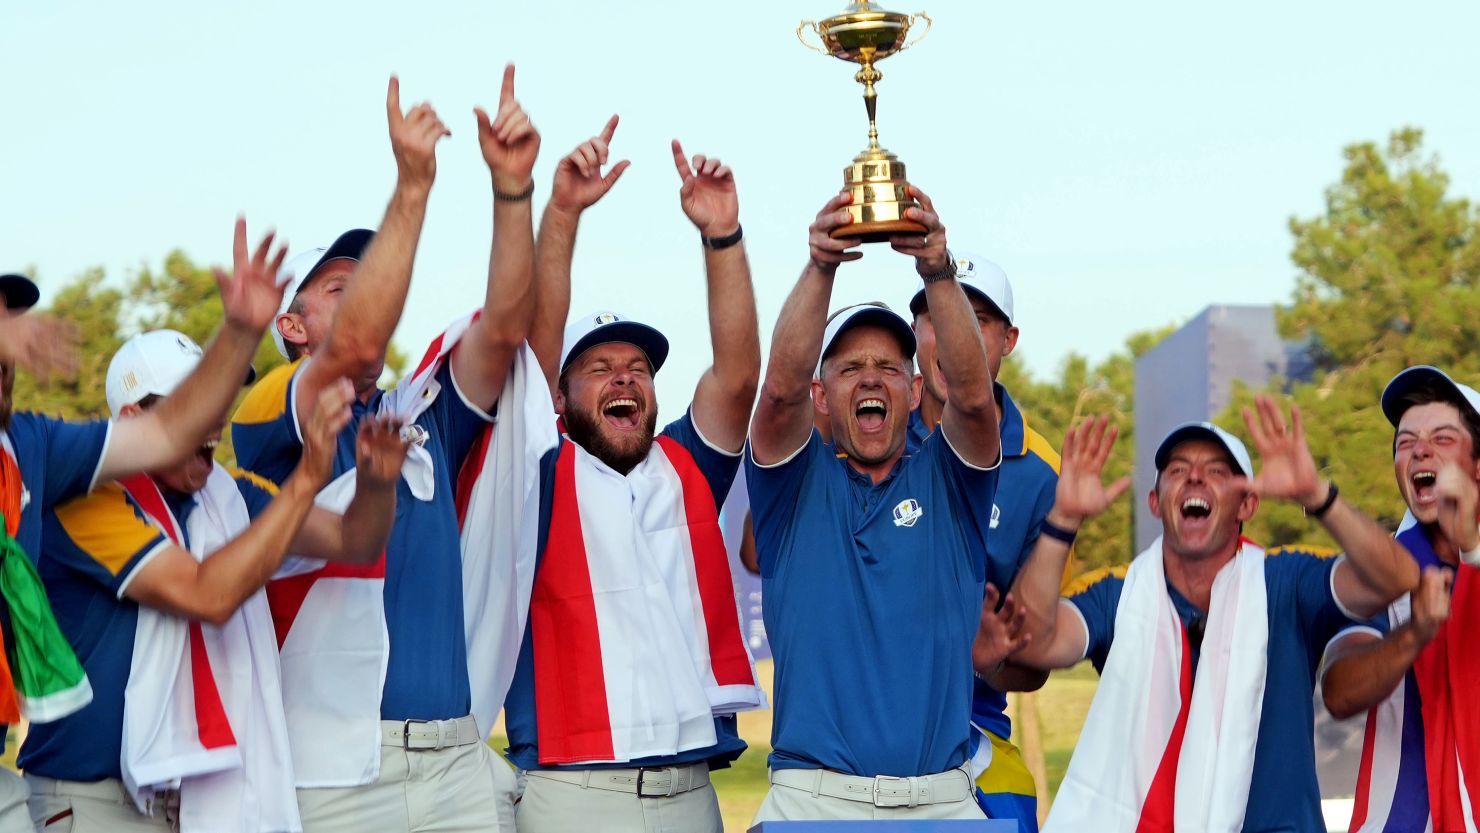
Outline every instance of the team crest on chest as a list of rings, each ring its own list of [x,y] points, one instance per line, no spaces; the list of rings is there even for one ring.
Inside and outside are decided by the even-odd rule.
[[[894,507],[893,512],[894,524],[899,527],[912,527],[923,515],[923,510],[919,503],[916,499],[910,498],[902,501]]]
[[[989,527],[992,529],[996,529],[999,525],[1000,519],[1000,509],[998,505],[994,503],[992,508]]]

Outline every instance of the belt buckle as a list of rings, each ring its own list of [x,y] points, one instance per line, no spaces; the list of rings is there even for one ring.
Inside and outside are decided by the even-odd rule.
[[[403,719],[402,735],[402,745],[403,751],[414,751],[410,745],[410,733],[412,724],[416,724],[423,725],[436,722],[436,721],[413,719]]]
[[[911,778],[905,777],[879,775],[874,777],[872,793],[874,807],[883,808],[908,807],[912,805],[909,784]],[[902,795],[896,789],[885,792],[883,787],[887,784],[904,785],[904,791]]]
[[[639,767],[636,788],[636,793],[639,798],[645,797],[643,792],[645,776],[648,772],[661,772],[665,769],[669,770],[669,782],[666,794],[661,793],[646,797],[673,797],[677,783],[677,777],[672,767]]]

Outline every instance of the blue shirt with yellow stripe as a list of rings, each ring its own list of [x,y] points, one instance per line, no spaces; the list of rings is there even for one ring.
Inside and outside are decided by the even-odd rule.
[[[123,596],[130,581],[151,557],[172,545],[119,484],[109,483],[46,514],[43,547],[38,567],[59,626],[83,664],[95,695],[89,706],[56,722],[32,724],[17,764],[26,771],[54,779],[87,782],[119,777],[125,689],[129,677],[139,605]],[[277,491],[271,483],[251,473],[233,470],[234,480],[252,518],[265,510]],[[165,500],[185,535],[187,517],[197,507],[193,496],[164,492]]]
[[[470,714],[471,704],[462,600],[462,568],[455,500],[456,480],[470,448],[493,418],[469,403],[456,386],[449,360],[437,371],[435,401],[412,423],[432,461],[435,480],[432,500],[416,499],[404,478],[398,480],[396,516],[386,551],[384,602],[390,649],[381,702],[382,719],[453,719]],[[232,437],[239,463],[279,483],[296,467],[302,451],[294,401],[295,382],[305,360],[270,371],[253,388],[232,419]],[[377,412],[383,392],[376,392],[367,403],[352,403],[353,418],[339,438],[333,473],[337,476],[355,467],[355,439],[361,418]]]
[[[1036,545],[1045,517],[1053,506],[1061,457],[1044,437],[1030,427],[1026,417],[1000,382],[993,387],[1002,413],[1000,425],[1003,458],[996,495],[992,504],[987,537],[988,578],[1004,595]],[[971,722],[990,737],[975,736],[974,743],[991,743],[991,768],[977,779],[984,795],[1005,794],[1024,797],[1028,803],[1009,799],[1010,806],[983,806],[994,817],[1016,817],[1036,830],[1035,785],[1015,746],[1008,742],[1013,727],[1006,713],[1007,697],[980,679],[974,680]],[[916,409],[909,417],[907,446],[916,448],[933,430]]]
[[[1247,833],[1275,833],[1325,830],[1317,781],[1313,737],[1315,674],[1328,643],[1341,631],[1356,623],[1345,615],[1334,596],[1332,574],[1336,559],[1311,550],[1278,548],[1269,551],[1264,568],[1269,617],[1268,668],[1255,752],[1252,778],[1243,829]],[[1128,565],[1094,571],[1072,584],[1065,595],[1083,619],[1088,638],[1086,654],[1098,672],[1103,669],[1114,640],[1116,615]],[[1167,582],[1168,595],[1184,625],[1207,615]],[[1191,654],[1194,670],[1200,656],[1195,645]]]

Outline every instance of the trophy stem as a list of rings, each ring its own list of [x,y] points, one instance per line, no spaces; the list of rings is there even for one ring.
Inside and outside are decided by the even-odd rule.
[[[864,101],[869,121],[869,150],[876,150],[880,147],[878,141],[878,133],[876,125],[877,94],[874,84],[882,79],[882,74],[874,68],[871,54],[866,54],[862,62],[862,68],[855,74],[855,79],[864,85]]]

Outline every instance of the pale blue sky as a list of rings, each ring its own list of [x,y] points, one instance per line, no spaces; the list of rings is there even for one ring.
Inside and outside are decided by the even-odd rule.
[[[92,264],[120,277],[179,246],[200,262],[228,262],[232,217],[244,210],[254,231],[272,223],[297,247],[322,245],[348,226],[377,226],[395,175],[382,120],[386,76],[398,71],[407,105],[426,97],[451,125],[398,344],[414,354],[451,318],[481,301],[491,204],[469,110],[496,102],[502,63],[518,63],[520,97],[544,136],[536,199],[542,206],[555,161],[617,111],[624,118],[613,149],[635,163],[614,192],[587,216],[577,251],[573,313],[611,306],[666,330],[676,349],[659,383],[666,414],[674,417],[709,359],[699,241],[679,210],[667,139],[679,136],[690,151],[720,156],[736,169],[765,338],[806,255],[805,227],[841,182],[841,168],[864,143],[866,125],[852,66],[802,49],[791,34],[798,21],[836,13],[843,1],[657,4],[572,2],[318,3],[86,3],[53,0],[0,6],[0,55],[8,119],[0,140],[5,215],[0,227],[0,269],[36,265],[45,294]],[[939,206],[954,246],[1000,261],[1015,284],[1023,356],[1034,373],[1049,374],[1069,350],[1103,357],[1135,330],[1187,319],[1209,302],[1283,302],[1294,285],[1286,218],[1320,211],[1323,188],[1339,176],[1342,145],[1421,125],[1461,194],[1480,195],[1480,67],[1473,52],[1480,11],[1474,2],[1022,3],[892,0],[935,16],[936,30],[917,47],[881,64],[880,135]],[[876,246],[839,275],[837,302],[880,298],[901,309],[917,285],[909,261]]]

